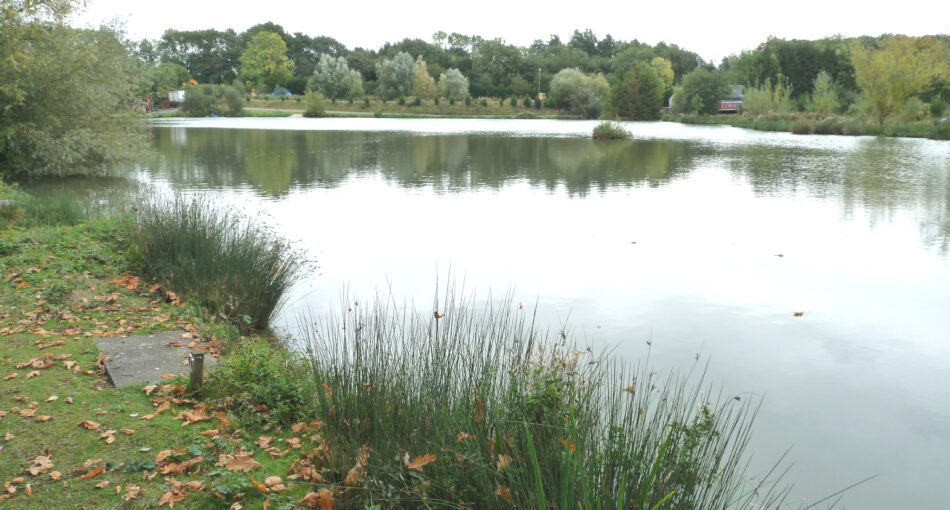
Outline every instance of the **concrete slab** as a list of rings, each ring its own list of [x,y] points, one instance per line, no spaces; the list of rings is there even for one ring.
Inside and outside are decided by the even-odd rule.
[[[107,374],[117,387],[162,382],[161,374],[183,374],[187,377],[191,368],[183,364],[191,350],[184,345],[180,347],[172,347],[168,345],[181,341],[184,332],[176,330],[144,335],[133,335],[126,338],[118,337],[109,337],[98,340],[97,346],[109,359],[104,362]],[[217,360],[207,352],[204,361],[205,372],[212,370]]]

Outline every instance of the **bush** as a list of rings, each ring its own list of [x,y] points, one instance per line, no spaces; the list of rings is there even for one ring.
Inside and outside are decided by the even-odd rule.
[[[421,97],[417,96],[416,96],[412,104],[414,106],[420,106],[422,103],[422,101]]]
[[[510,99],[509,104],[513,107],[517,107],[519,102],[517,97],[516,96],[512,96]]]
[[[551,99],[556,106],[589,118],[595,118],[599,117],[609,93],[609,85],[605,77],[601,74],[588,75],[575,68],[567,68],[558,72],[551,80]]]
[[[937,118],[941,118],[944,114],[947,108],[947,103],[943,99],[939,97],[935,97],[931,102],[929,108],[930,113],[932,117]]]
[[[471,106],[471,97],[467,96],[466,95],[464,102],[466,106]]]
[[[379,118],[383,117],[383,113],[382,109],[377,109],[374,113],[374,117]]]
[[[220,85],[214,86],[210,85],[188,86],[185,91],[185,100],[181,108],[188,117],[204,117],[212,115],[223,116],[239,116],[243,111],[245,99],[238,89],[231,86]]]
[[[798,118],[792,125],[790,129],[792,133],[797,134],[811,134],[815,132],[815,127],[813,123],[809,120],[805,118]]]
[[[368,108],[370,105],[370,100],[368,96],[364,96],[362,102],[362,107],[364,108]]]
[[[405,97],[401,96],[400,95],[397,102],[399,106],[404,106],[406,103],[406,101]]]
[[[440,104],[440,100],[439,96],[435,96],[433,100],[435,106]]]
[[[593,138],[598,140],[619,139],[629,138],[632,134],[627,130],[625,129],[621,123],[612,121],[605,121],[598,124],[593,130]]]
[[[307,419],[313,412],[313,390],[299,383],[305,379],[306,367],[301,360],[288,354],[286,350],[263,339],[240,338],[230,349],[212,375],[205,388],[211,398],[231,399],[231,407],[240,417],[258,422],[271,423],[275,425],[287,425]],[[259,411],[261,405],[266,406],[266,411]]]
[[[456,99],[454,96],[450,96],[449,99],[449,104],[451,105],[455,105],[456,101]]]
[[[271,318],[282,304],[287,291],[302,275],[306,265],[285,241],[272,235],[268,230],[233,211],[218,209],[206,200],[177,198],[173,201],[147,204],[139,210],[136,220],[137,231],[132,241],[133,253],[140,263],[144,274],[154,278],[166,288],[188,298],[195,298],[212,312],[228,318],[245,328],[261,330],[267,327]]]
[[[479,104],[483,107],[487,107],[488,105],[487,99],[483,97],[480,101]]]
[[[522,101],[523,106],[526,108],[530,108],[532,104],[532,99],[526,96],[525,96]]]
[[[308,92],[306,96],[306,108],[303,115],[306,117],[321,117],[325,115],[325,105],[323,96],[318,92]]]

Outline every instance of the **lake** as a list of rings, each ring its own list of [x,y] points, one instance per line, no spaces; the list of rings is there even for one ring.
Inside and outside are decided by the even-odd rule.
[[[344,298],[370,300],[378,291],[430,311],[436,289],[452,279],[469,295],[505,297],[538,309],[539,323],[555,332],[568,325],[579,342],[635,362],[646,358],[661,371],[709,367],[707,377],[731,396],[763,400],[753,433],[751,473],[763,473],[790,447],[787,481],[796,483],[789,503],[812,502],[871,475],[879,476],[845,493],[840,506],[847,508],[946,508],[950,448],[950,141],[763,133],[722,126],[691,126],[669,123],[628,123],[634,140],[595,143],[589,136],[595,122],[530,120],[378,119],[248,119],[171,119],[154,121],[149,129],[158,154],[149,164],[127,170],[133,179],[158,189],[207,194],[256,214],[317,261],[312,275],[297,287],[275,326],[292,334],[302,313],[309,310],[318,315],[339,309]]]

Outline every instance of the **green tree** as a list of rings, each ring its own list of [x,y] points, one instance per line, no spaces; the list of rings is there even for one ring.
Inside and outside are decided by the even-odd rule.
[[[837,88],[829,74],[822,70],[816,77],[813,84],[814,90],[809,105],[809,111],[825,115],[833,113],[837,103]]]
[[[609,85],[605,77],[601,74],[588,75],[575,68],[561,70],[551,81],[551,98],[555,106],[575,112],[590,118],[595,118],[599,116],[609,92]]]
[[[676,90],[673,100],[673,108],[675,113],[691,113],[714,114],[718,113],[720,102],[728,91],[728,87],[724,75],[721,73],[699,68],[685,75],[680,86]]]
[[[334,99],[360,97],[363,93],[362,78],[357,71],[349,69],[346,59],[342,56],[334,58],[328,55],[322,55],[308,82],[307,90],[320,92],[325,97]]]
[[[469,96],[469,81],[459,70],[451,68],[440,75],[438,86],[439,94],[445,97],[457,99],[463,99]]]
[[[414,63],[413,57],[405,52],[400,52],[391,59],[384,59],[381,63],[377,64],[376,70],[377,80],[377,87],[376,92],[379,97],[388,100],[398,97],[410,95],[412,91],[412,82]]]
[[[655,57],[650,62],[651,67],[656,71],[658,77],[666,89],[672,89],[675,76],[672,67],[672,63],[668,60],[662,57]]]
[[[437,93],[435,81],[429,73],[426,62],[422,59],[422,55],[419,55],[414,64],[412,75],[412,92],[416,97],[429,99],[433,98]]]
[[[653,66],[642,62],[637,62],[632,68],[618,76],[611,88],[607,116],[611,117],[618,116],[625,119],[644,120],[655,120],[659,118],[662,105],[664,90],[664,85]]]
[[[240,58],[242,76],[249,86],[266,90],[272,90],[277,87],[285,85],[291,78],[295,64],[286,57],[287,47],[283,39],[276,33],[262,31],[255,34]]]
[[[114,28],[105,27],[95,30],[79,30],[70,28],[63,23],[76,3],[65,0],[7,0],[0,4],[0,147],[0,172],[5,179],[18,179],[49,175],[85,174],[104,169],[112,163],[137,157],[145,147],[144,134],[140,127],[140,117],[132,111],[138,101],[133,92],[136,84],[131,48]]]
[[[907,100],[910,96],[926,88],[933,80],[950,77],[950,49],[947,44],[930,37],[916,37],[892,36],[877,48],[871,41],[858,41],[852,44],[850,50],[858,84],[864,94],[867,110],[881,127],[888,116],[902,111]]]

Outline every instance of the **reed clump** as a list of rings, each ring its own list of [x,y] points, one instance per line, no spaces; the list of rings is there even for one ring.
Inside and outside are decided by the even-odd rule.
[[[625,139],[631,137],[631,133],[619,122],[615,121],[603,121],[593,128],[593,138],[599,140]]]
[[[419,313],[382,298],[369,305],[348,299],[341,316],[303,324],[301,341],[306,349],[315,403],[327,447],[322,457],[340,477],[327,483],[343,484],[337,501],[357,506],[379,504],[387,508],[417,508],[444,505],[463,508],[640,508],[770,508],[778,505],[784,493],[765,481],[748,488],[744,476],[744,450],[757,409],[754,404],[722,396],[704,383],[701,372],[685,376],[655,374],[647,365],[631,366],[576,348],[564,331],[551,337],[536,330],[533,315],[507,300],[500,306],[458,298],[452,292],[434,312]]]
[[[242,327],[253,330],[264,330],[282,303],[289,288],[302,277],[306,262],[286,241],[274,235],[261,223],[233,210],[219,208],[206,199],[179,197],[169,201],[155,201],[145,205],[137,212],[136,229],[131,247],[146,276],[154,278],[166,288],[186,298],[193,298],[205,306],[213,313],[232,320]]]

